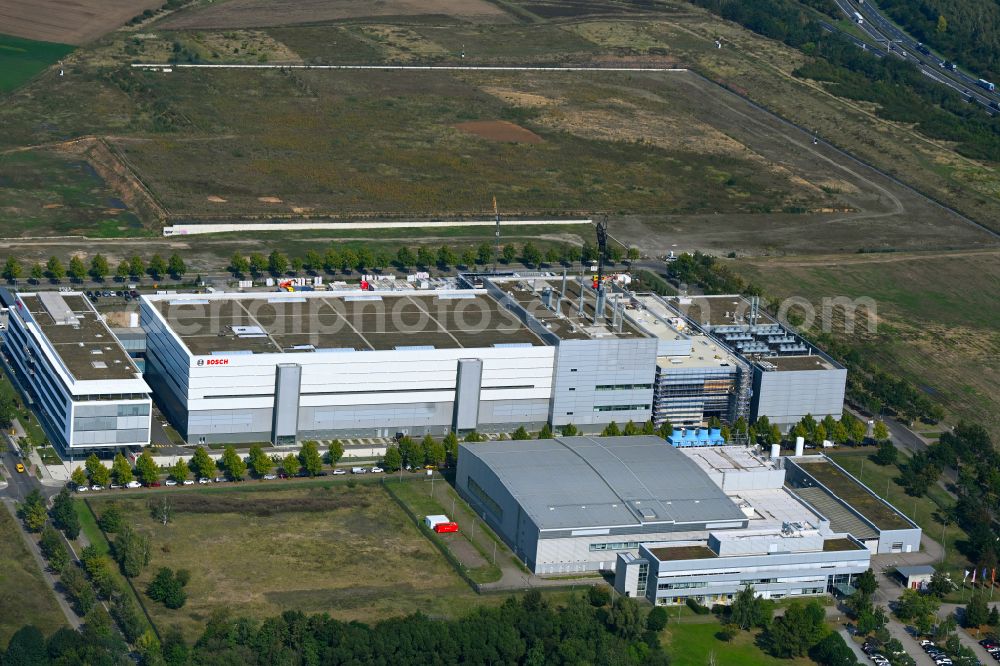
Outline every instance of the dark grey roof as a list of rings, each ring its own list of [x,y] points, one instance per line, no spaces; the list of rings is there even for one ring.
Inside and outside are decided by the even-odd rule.
[[[897,572],[902,576],[907,578],[913,576],[922,575],[926,575],[935,573],[935,568],[930,565],[915,565],[911,566],[900,566],[896,567]]]
[[[580,529],[657,524],[701,524],[720,521],[745,520],[745,515],[723,492],[696,463],[656,436],[608,437],[581,436],[544,440],[503,441],[463,445],[461,455],[475,456],[490,468],[540,529]]]

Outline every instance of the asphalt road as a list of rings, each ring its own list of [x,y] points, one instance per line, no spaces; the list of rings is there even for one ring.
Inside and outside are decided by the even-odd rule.
[[[40,482],[27,471],[23,473],[18,473],[16,467],[17,463],[22,462],[8,438],[6,451],[0,457],[4,466],[10,474],[8,481],[8,486],[4,494],[12,499],[20,501],[35,488],[43,489]]]
[[[917,66],[923,74],[940,84],[945,85],[992,111],[1000,101],[1000,96],[981,87],[978,83],[978,78],[959,69],[951,70],[940,66],[946,59],[933,53],[901,29],[888,18],[869,0],[860,3],[856,0],[834,0],[849,19],[856,22],[855,11],[863,17],[863,22],[857,27],[877,44],[884,46],[885,50],[869,47],[853,36],[848,35],[849,39],[862,48],[866,48],[881,57],[890,53]],[[826,29],[838,29],[828,24],[823,24]]]

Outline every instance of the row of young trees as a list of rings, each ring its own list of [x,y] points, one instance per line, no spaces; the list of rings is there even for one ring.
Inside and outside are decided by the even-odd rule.
[[[417,267],[426,270],[434,267],[444,270],[460,266],[470,269],[490,265],[494,260],[495,247],[488,243],[458,249],[445,244],[436,249],[420,245],[415,251],[408,246],[401,247],[394,253],[384,250],[372,250],[366,246],[352,247],[339,244],[330,246],[323,252],[309,249],[304,256],[289,256],[277,249],[266,255],[258,252],[247,255],[237,252],[231,257],[229,270],[236,276],[271,274],[277,276],[307,272],[314,274],[372,270],[380,271],[393,266],[401,270]],[[505,265],[517,261],[532,266],[563,264],[567,266],[578,261],[586,262],[597,261],[598,253],[595,247],[586,242],[582,248],[568,244],[559,247],[551,246],[543,251],[530,241],[522,245],[506,244],[501,248],[500,259]],[[616,262],[625,259],[632,261],[640,259],[638,248],[623,249],[617,246],[609,249],[610,260]]]
[[[113,270],[106,256],[98,253],[87,262],[79,255],[73,255],[66,266],[57,256],[51,256],[45,264],[36,261],[27,270],[15,256],[9,256],[5,261],[2,273],[4,279],[11,281],[27,277],[38,284],[45,278],[57,283],[68,276],[73,280],[79,282],[85,280],[88,276],[97,281],[102,281],[111,275],[122,281],[129,280],[140,280],[145,274],[157,280],[168,274],[178,280],[187,272],[186,264],[176,252],[167,259],[158,254],[154,254],[147,263],[140,255],[134,254],[124,259]]]
[[[303,473],[309,476],[315,476],[321,472],[325,464],[336,465],[343,456],[344,448],[340,440],[332,440],[325,454],[320,452],[318,441],[310,440],[304,442],[298,454],[290,453],[285,456],[267,455],[260,444],[251,447],[246,458],[240,455],[232,445],[226,446],[219,462],[213,460],[204,447],[198,446],[190,459],[179,458],[168,470],[169,477],[181,483],[193,475],[197,478],[214,478],[221,470],[230,479],[236,481],[244,480],[250,476],[259,478],[271,473],[280,467],[285,474],[292,475]],[[115,455],[110,471],[94,453],[88,457],[83,467],[76,467],[70,477],[75,486],[97,485],[107,487],[112,481],[119,485],[125,485],[136,479],[144,485],[150,485],[158,481],[161,471],[147,450],[137,457],[134,468],[121,453]]]

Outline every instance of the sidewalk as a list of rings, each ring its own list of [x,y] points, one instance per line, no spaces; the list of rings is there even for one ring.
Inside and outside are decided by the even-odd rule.
[[[33,557],[65,617],[69,625],[75,630],[79,630],[82,624],[82,620],[73,610],[64,596],[58,590],[59,583],[50,571],[40,551],[36,540],[24,531],[12,501],[5,499],[2,502],[15,521],[20,535],[27,549]]]

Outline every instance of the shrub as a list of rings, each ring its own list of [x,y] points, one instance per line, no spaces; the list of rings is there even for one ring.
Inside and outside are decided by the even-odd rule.
[[[688,597],[685,603],[688,607],[698,615],[706,615],[711,612],[709,608],[701,604],[696,600],[692,597]]]

